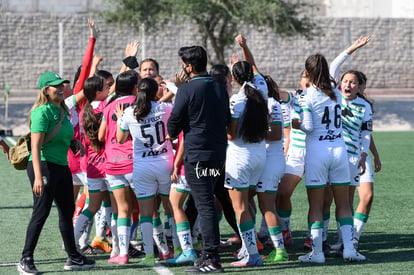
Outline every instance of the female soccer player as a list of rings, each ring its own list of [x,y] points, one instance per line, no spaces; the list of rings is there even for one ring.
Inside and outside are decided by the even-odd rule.
[[[336,205],[336,213],[338,217],[344,242],[344,250],[343,255],[344,261],[364,261],[365,257],[357,252],[352,244],[353,232],[353,221],[349,203],[349,187],[350,181],[345,144],[342,136],[341,103],[341,95],[339,91],[332,87],[332,79],[330,78],[328,65],[325,58],[319,54],[308,56],[305,65],[305,71],[313,85],[307,89],[306,93],[300,100],[302,111],[301,120],[292,120],[292,127],[301,129],[307,133],[306,140],[306,152],[305,163],[306,183],[309,205],[309,225],[312,244],[312,251],[305,255],[299,257],[300,262],[325,263],[325,257],[322,250],[323,212],[323,204],[327,182],[331,184]]]
[[[122,118],[118,120],[117,135],[117,140],[121,145],[126,141],[130,133],[133,140],[133,184],[139,204],[140,212],[140,223],[141,233],[144,245],[144,250],[146,254],[145,258],[140,264],[144,266],[154,266],[155,262],[153,248],[153,229],[152,216],[155,209],[155,196],[160,193],[164,205],[169,204],[168,197],[170,190],[170,177],[173,161],[173,156],[171,143],[166,139],[167,133],[166,124],[172,109],[172,104],[166,103],[155,102],[155,96],[159,86],[153,78],[143,78],[138,85],[138,92],[132,106],[126,108],[122,116],[123,109],[121,105],[117,105],[117,116]],[[167,255],[169,252],[164,233],[164,240],[155,240],[161,252],[160,255]]]
[[[99,131],[99,140],[105,143],[106,160],[105,165],[107,179],[110,185],[115,201],[112,207],[112,218],[111,222],[112,242],[112,249],[111,256],[108,262],[113,263],[124,264],[128,263],[128,252],[130,235],[132,206],[130,185],[132,181],[133,163],[132,152],[132,140],[130,137],[123,145],[116,142],[117,121],[119,118],[115,114],[117,104],[121,104],[126,108],[130,106],[134,100],[137,92],[138,74],[133,70],[129,70],[118,75],[116,81],[115,94],[109,101],[103,112],[103,117]]]
[[[232,266],[259,266],[263,264],[261,256],[258,253],[253,218],[249,210],[249,188],[255,188],[259,178],[264,168],[266,157],[265,136],[266,138],[268,127],[268,113],[266,101],[259,90],[252,83],[254,75],[252,65],[245,61],[241,61],[234,64],[232,68],[232,72],[234,80],[240,86],[240,91],[230,99],[231,113],[232,118],[228,130],[229,143],[227,151],[226,166],[226,178],[225,185],[228,189],[238,221],[244,247],[247,249],[248,256],[236,262],[232,262]]]

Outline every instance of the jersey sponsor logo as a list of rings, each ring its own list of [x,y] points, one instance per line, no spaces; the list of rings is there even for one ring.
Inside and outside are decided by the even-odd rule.
[[[117,155],[113,157],[112,162],[115,163],[119,163],[126,160],[132,160],[133,158],[132,154],[129,154],[125,155]]]
[[[156,151],[158,150],[151,149],[148,151],[142,153],[142,158],[149,157],[155,157],[157,156],[165,153],[169,151],[168,150],[167,148],[164,148],[160,151]]]
[[[105,161],[105,157],[101,157],[97,158],[89,158],[88,160],[88,164],[92,164],[91,165],[100,163],[104,163]]]
[[[342,136],[342,134],[341,133],[335,134],[333,130],[328,130],[327,134],[323,136],[322,134],[319,138],[319,141],[322,141],[327,140],[332,141],[338,138],[341,138]]]

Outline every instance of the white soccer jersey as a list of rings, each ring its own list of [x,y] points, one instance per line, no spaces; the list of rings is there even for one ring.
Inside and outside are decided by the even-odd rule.
[[[306,147],[308,148],[312,146],[319,146],[319,144],[327,142],[331,144],[336,143],[343,144],[341,120],[341,94],[339,90],[335,88],[333,90],[336,95],[336,101],[332,100],[322,92],[314,87],[309,87],[306,91],[306,95],[300,97],[300,105],[302,109],[302,113],[301,115],[302,119],[301,130],[307,133],[306,142]]]
[[[133,154],[134,162],[142,161],[168,159],[172,158],[172,149],[171,142],[166,140],[167,130],[166,125],[172,109],[173,105],[169,103],[164,103],[152,102],[151,110],[149,114],[138,122],[134,114],[134,110],[135,106],[131,106],[126,109],[120,121],[120,127],[122,131],[129,131],[133,139],[133,148],[134,152]]]
[[[363,99],[357,96],[354,100],[348,101],[342,96],[342,121],[343,133],[346,146],[348,154],[351,154],[359,156],[362,152],[368,153],[370,141],[370,134],[372,130],[372,110],[370,104]]]
[[[333,89],[336,96],[336,101],[332,100],[322,92],[314,87],[307,88],[306,95],[300,96],[300,104],[302,108],[302,120],[301,129],[307,133],[306,140],[306,153],[305,162],[306,184],[307,188],[319,188],[325,186],[329,182],[333,185],[345,185],[350,183],[349,169],[344,141],[342,136],[341,117],[341,94],[337,89]]]

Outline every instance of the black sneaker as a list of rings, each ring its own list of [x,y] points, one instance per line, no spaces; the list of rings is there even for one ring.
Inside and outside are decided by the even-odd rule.
[[[17,268],[20,274],[23,275],[28,275],[39,274],[39,273],[35,265],[34,264],[33,258],[29,257],[25,257],[20,260],[17,266]]]
[[[186,273],[194,274],[207,273],[222,273],[225,271],[222,267],[220,262],[219,257],[206,258],[206,256],[202,256],[194,262],[194,266],[185,270]]]
[[[79,257],[73,258],[68,258],[68,259],[64,267],[64,270],[86,270],[91,268],[95,266],[95,260],[89,259],[82,255],[77,256]]]

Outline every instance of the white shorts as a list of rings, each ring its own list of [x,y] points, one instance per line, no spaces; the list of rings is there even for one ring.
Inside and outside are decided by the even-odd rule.
[[[86,172],[81,171],[81,172],[72,175],[73,186],[81,186],[86,185],[87,181],[87,179]]]
[[[187,182],[185,178],[186,177],[182,175],[178,175],[178,181],[177,183],[173,183],[171,184],[171,188],[173,188],[177,191],[183,193],[191,194],[191,189]]]
[[[255,188],[262,173],[265,165],[266,159],[266,153],[265,146],[254,146],[255,149],[242,148],[239,150],[235,148],[231,148],[230,144],[227,151],[227,155],[225,167],[225,175],[226,177],[224,186],[229,189],[242,190],[246,190],[250,188]]]
[[[306,150],[305,148],[301,148],[290,146],[287,153],[286,159],[286,163],[285,174],[290,174],[295,175],[301,178],[303,177],[305,169],[305,162]]]
[[[359,169],[357,168],[359,163],[360,157],[359,155],[348,154],[349,167],[351,184],[349,185],[352,186],[358,187],[359,185],[360,180],[360,176],[359,174],[361,169]]]
[[[107,182],[106,178],[87,178],[88,192],[94,193],[104,191],[109,191],[110,189],[110,187],[108,181]]]
[[[372,167],[370,155],[368,155],[366,159],[366,168],[365,173],[360,176],[360,182],[367,183],[374,183],[374,179]]]
[[[350,181],[348,159],[347,153],[345,147],[340,146],[336,147],[324,147],[323,146],[307,149],[305,160],[306,180],[306,188],[320,188],[326,186],[329,181],[331,186],[340,185],[349,185]]]
[[[138,200],[148,199],[149,198],[154,197],[158,194],[168,196],[169,194],[171,183],[170,173],[171,173],[173,164],[172,160],[159,160],[157,161],[149,161],[134,163],[133,178],[132,186],[135,192],[136,196]]]
[[[281,154],[275,155],[267,156],[265,167],[261,176],[260,177],[258,182],[256,186],[256,192],[263,192],[276,193],[278,188],[279,182],[285,171],[285,158],[282,150]]]
[[[130,186],[132,182],[132,173],[127,173],[129,174],[119,175],[106,175],[107,180],[108,180],[111,190],[112,190],[125,187]]]

